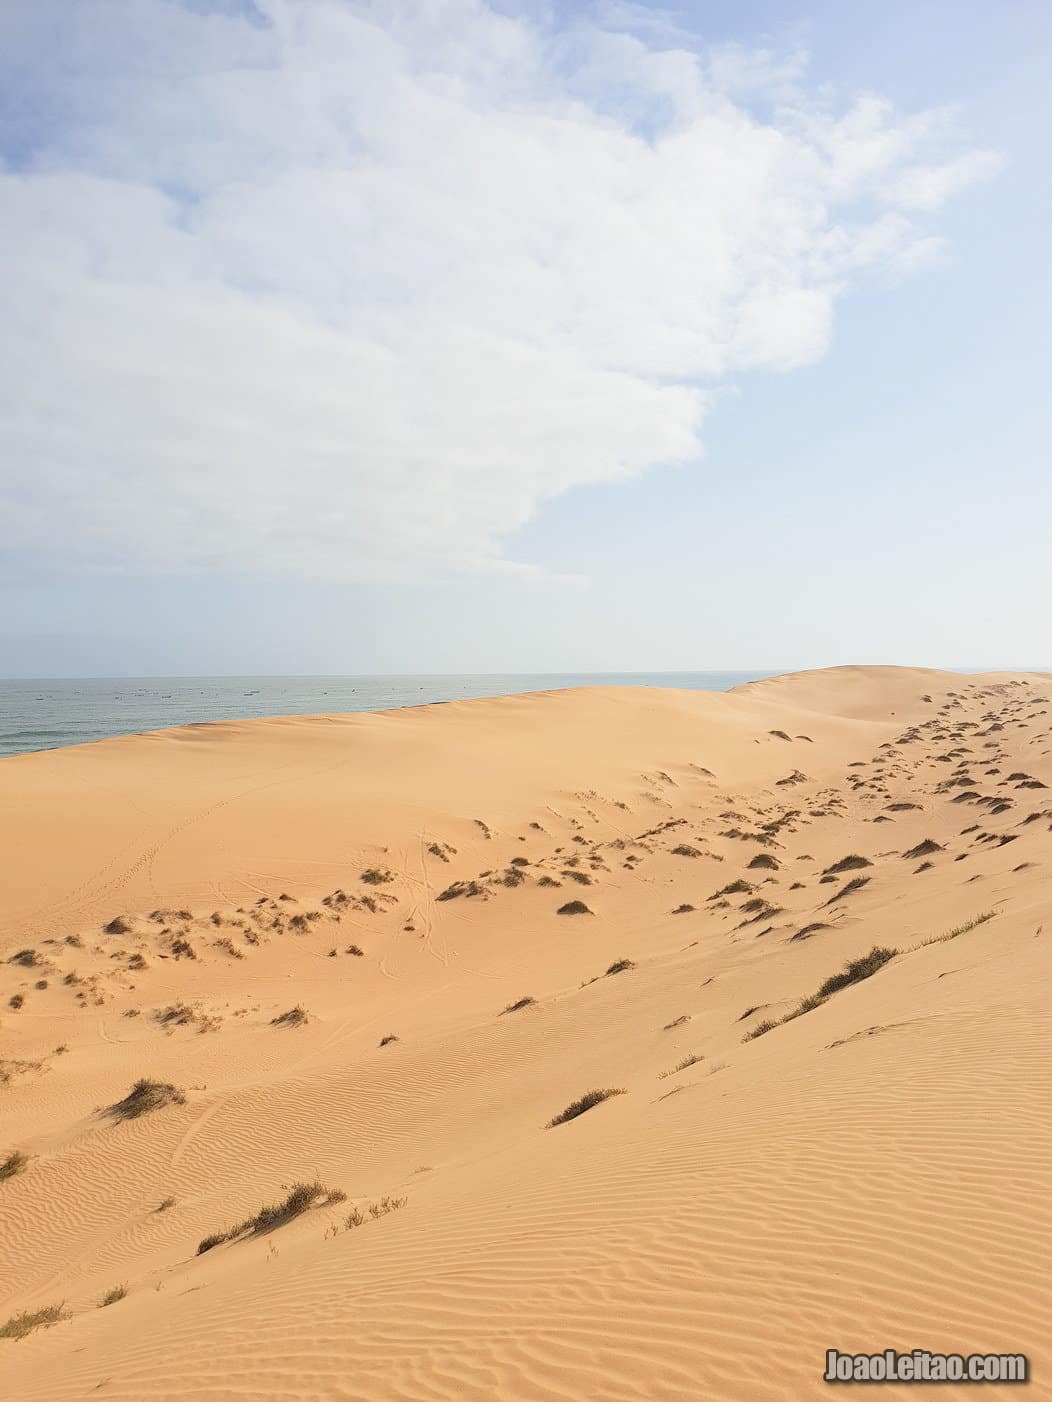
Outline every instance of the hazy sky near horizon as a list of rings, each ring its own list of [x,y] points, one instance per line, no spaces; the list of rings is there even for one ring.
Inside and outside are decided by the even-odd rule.
[[[851,662],[1051,667],[1052,9],[1044,0],[691,0],[679,5],[426,0],[6,0],[0,29],[0,676],[792,668]]]

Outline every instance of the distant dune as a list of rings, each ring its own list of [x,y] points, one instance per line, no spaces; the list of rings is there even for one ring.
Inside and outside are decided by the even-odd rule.
[[[959,675],[903,668],[842,668],[763,680],[723,693],[601,688],[459,702],[392,712],[206,724],[0,760],[0,1327],[1,1396],[23,1402],[353,1399],[357,1402],[793,1402],[824,1394],[825,1349],[1029,1353],[1038,1396],[1052,1371],[1052,1117],[1052,885],[1052,678],[1036,674]]]

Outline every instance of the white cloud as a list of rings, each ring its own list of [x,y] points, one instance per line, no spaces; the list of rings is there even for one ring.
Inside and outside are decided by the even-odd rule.
[[[954,149],[944,113],[899,118],[887,103],[865,96],[839,113],[803,92],[800,56],[677,47],[669,40],[580,23],[561,33],[466,0],[260,0],[254,17],[229,4],[222,15],[164,0],[111,0],[88,7],[15,0],[3,36],[11,72],[34,72],[13,91],[0,144],[0,267],[8,313],[0,327],[0,527],[4,544],[83,569],[199,565],[364,576],[407,567],[506,567],[501,543],[546,497],[697,456],[710,386],[754,368],[789,370],[825,353],[837,298],[867,269],[911,269],[938,244],[916,217],[992,169],[989,153]]]

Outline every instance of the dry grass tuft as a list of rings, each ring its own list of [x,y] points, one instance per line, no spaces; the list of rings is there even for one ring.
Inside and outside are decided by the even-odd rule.
[[[294,1183],[284,1198],[273,1204],[263,1206],[251,1217],[225,1232],[214,1233],[202,1239],[197,1248],[197,1255],[203,1254],[217,1245],[251,1235],[259,1235],[275,1229],[302,1215],[316,1205],[325,1206],[344,1201],[346,1196],[342,1190],[326,1189],[319,1181]]]
[[[623,1089],[604,1089],[592,1090],[576,1101],[572,1103],[550,1121],[547,1127],[555,1127],[574,1119],[607,1100],[626,1093]]]
[[[0,1162],[0,1181],[11,1178],[24,1171],[28,1161],[28,1157],[20,1151],[16,1150],[9,1154],[6,1159]]]
[[[128,1095],[121,1100],[108,1107],[105,1113],[118,1120],[129,1120],[138,1118],[145,1114],[152,1113],[168,1106],[185,1104],[186,1098],[182,1091],[170,1083],[164,1083],[143,1078],[137,1081]]]
[[[297,1005],[272,1019],[271,1026],[292,1027],[298,1027],[304,1025],[308,1020],[308,1015],[301,1005]]]
[[[505,1007],[500,1015],[516,1012],[525,1008],[536,1004],[536,999],[531,996],[526,996]]]
[[[70,1317],[62,1305],[53,1305],[31,1312],[23,1312],[10,1318],[0,1329],[0,1339],[20,1340],[37,1328],[49,1327]]]

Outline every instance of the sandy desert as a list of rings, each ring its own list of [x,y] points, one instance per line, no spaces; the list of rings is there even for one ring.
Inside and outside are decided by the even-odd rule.
[[[36,1402],[94,1398],[149,1402],[347,1399],[352,1402],[790,1402],[821,1395],[825,1349],[1029,1353],[1033,1396],[1051,1396],[1052,1066],[1052,677],[1036,674],[961,675],[903,668],[840,668],[755,682],[726,693],[600,688],[451,703],[392,712],[192,726],[0,760],[0,1397]]]

